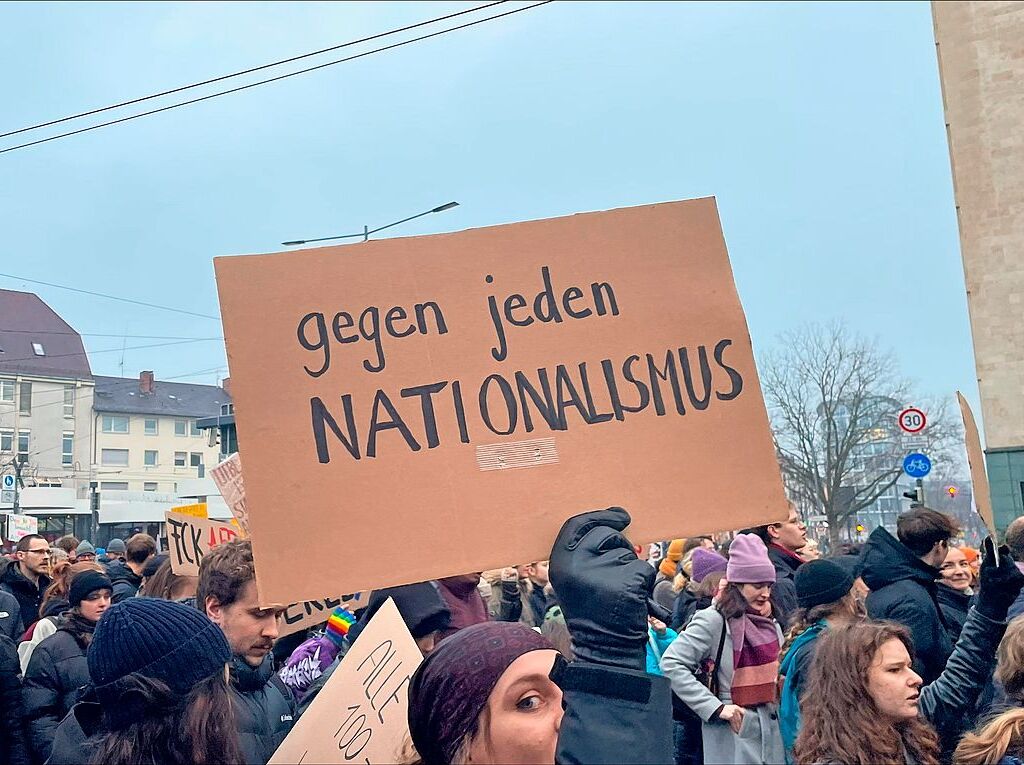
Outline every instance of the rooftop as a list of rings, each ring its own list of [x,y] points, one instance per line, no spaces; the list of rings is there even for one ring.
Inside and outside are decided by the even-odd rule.
[[[90,379],[91,370],[81,336],[54,311],[34,293],[0,289],[0,376],[24,375],[76,379]]]
[[[95,376],[94,408],[97,413],[145,414],[171,416],[204,417],[214,416],[220,413],[221,405],[231,401],[230,394],[223,388],[218,386],[151,380],[152,392],[144,392],[147,386],[144,372],[139,378],[130,378]]]

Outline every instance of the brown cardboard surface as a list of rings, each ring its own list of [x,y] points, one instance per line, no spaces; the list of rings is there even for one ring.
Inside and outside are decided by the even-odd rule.
[[[171,512],[187,515],[200,518],[208,518],[208,507],[206,502],[171,507]]]
[[[246,508],[245,491],[239,455],[235,453],[210,471],[211,476],[221,493],[222,497],[247,537],[249,534],[248,514]]]
[[[165,511],[165,532],[168,542],[172,572],[179,575],[197,576],[199,572],[199,565],[204,555],[219,545],[241,538],[240,530],[232,526],[230,522],[213,520],[169,511]]]
[[[281,253],[215,259],[241,452],[246,462],[245,487],[261,603],[286,602],[418,581],[545,558],[564,519],[590,509],[621,504],[633,515],[630,537],[639,542],[738,528],[781,519],[788,513],[742,308],[735,288],[714,199],[706,198],[435,235]],[[525,327],[501,318],[507,352],[503,356],[491,310],[506,312]],[[354,428],[357,459],[325,421],[324,409],[347,440]],[[678,384],[660,378],[649,366],[664,369],[669,358]],[[320,346],[319,313],[330,351],[329,365]],[[323,424],[323,448],[317,449],[315,423]],[[432,396],[409,389],[437,383]],[[563,320],[547,322],[554,302]],[[437,433],[425,427],[431,407]],[[483,388],[489,427],[480,401]]]
[[[269,761],[268,765],[290,765],[311,763],[338,764],[351,762],[366,763],[398,763],[408,731],[408,684],[422,657],[394,602],[389,599],[373,617],[304,713]]]
[[[279,638],[284,637],[320,624],[327,620],[334,608],[343,605],[350,611],[354,612],[367,606],[371,592],[367,591],[348,596],[343,596],[336,598],[325,598],[297,603],[288,606],[281,614],[278,621],[279,627]]]
[[[974,503],[977,511],[993,539],[998,539],[992,508],[991,498],[984,457],[984,453],[980,440],[980,434],[971,407],[963,395],[958,391],[957,396],[965,428],[965,440],[972,483]]]

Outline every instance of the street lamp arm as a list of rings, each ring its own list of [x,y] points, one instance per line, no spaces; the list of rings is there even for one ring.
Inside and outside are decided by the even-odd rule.
[[[402,224],[426,215],[445,211],[460,205],[458,202],[453,201],[389,224],[370,230],[365,230],[359,233],[312,239],[282,242],[282,246],[289,246],[340,239],[360,237],[366,238],[371,234]]]

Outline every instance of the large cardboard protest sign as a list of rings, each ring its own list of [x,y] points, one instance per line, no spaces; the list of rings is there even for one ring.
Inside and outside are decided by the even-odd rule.
[[[215,260],[241,449],[246,465],[245,487],[261,602],[280,602],[400,584],[545,558],[563,520],[588,509],[621,504],[634,516],[629,534],[638,543],[783,519],[788,513],[744,316],[737,294],[713,198],[707,198],[429,236]]]
[[[240,530],[234,527],[231,523],[168,511],[165,514],[165,529],[168,542],[172,572],[179,575],[198,576],[201,560],[209,551],[222,544],[241,538]]]
[[[350,595],[344,595],[338,598],[325,598],[291,604],[281,614],[279,618],[279,638],[287,636],[316,626],[325,622],[336,607],[343,605],[350,611],[354,612],[368,605],[370,592],[366,591]]]
[[[398,762],[408,733],[408,683],[423,658],[394,603],[390,598],[373,617],[281,745],[269,761],[268,765],[291,765],[306,763],[324,763],[330,765],[352,762],[375,764]]]
[[[965,397],[958,390],[957,395],[965,430],[965,440],[972,483],[973,498],[976,509],[994,541],[998,538],[992,507],[990,491],[979,431],[971,408]]]

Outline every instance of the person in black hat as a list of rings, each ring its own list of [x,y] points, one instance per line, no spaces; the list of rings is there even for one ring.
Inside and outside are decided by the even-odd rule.
[[[71,609],[58,618],[55,633],[41,641],[32,653],[25,674],[23,696],[26,730],[34,761],[45,762],[49,757],[57,725],[79,699],[82,688],[90,682],[86,658],[86,652],[92,640],[97,623],[110,605],[112,583],[104,573],[89,569],[75,574],[70,582],[68,599]]]
[[[92,761],[115,765],[144,762],[172,765],[243,761],[225,673],[232,654],[222,631],[194,608],[158,598],[132,598],[112,607],[96,629],[87,659],[93,687],[90,699],[79,703],[58,727],[50,763],[57,765]]]

